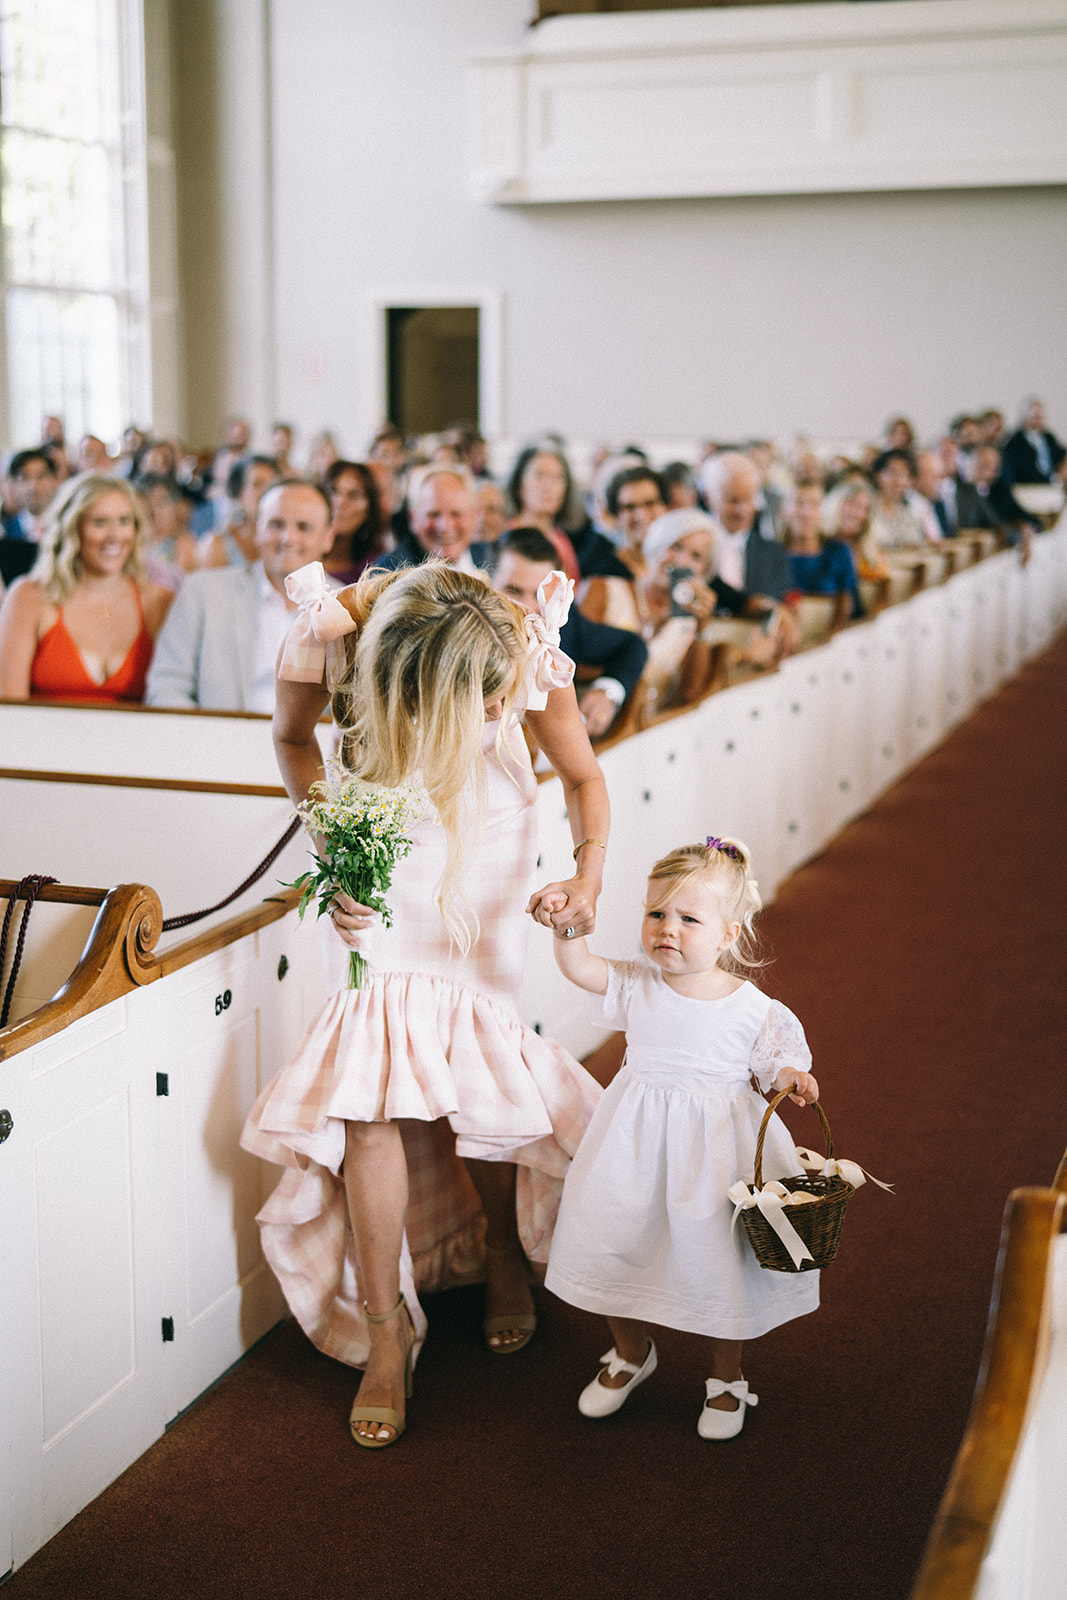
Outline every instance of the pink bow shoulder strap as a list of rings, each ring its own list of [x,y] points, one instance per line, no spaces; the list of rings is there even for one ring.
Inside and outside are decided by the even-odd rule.
[[[574,593],[574,582],[561,571],[553,571],[542,581],[537,593],[539,612],[526,614],[525,625],[528,640],[524,674],[527,691],[527,709],[536,711],[545,709],[548,694],[552,689],[566,687],[573,681],[575,664],[559,647],[561,628],[569,613]]]
[[[295,682],[320,684],[324,681],[328,648],[356,629],[356,622],[330,586],[321,562],[312,562],[293,573],[285,579],[286,593],[299,609],[287,635],[278,669],[279,677]]]

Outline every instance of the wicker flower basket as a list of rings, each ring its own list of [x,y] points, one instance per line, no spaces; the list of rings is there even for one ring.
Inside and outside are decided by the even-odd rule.
[[[788,1191],[812,1194],[813,1201],[782,1205],[781,1213],[810,1252],[811,1258],[796,1263],[768,1220],[756,1206],[745,1207],[740,1214],[748,1239],[761,1266],[770,1270],[792,1272],[819,1269],[831,1264],[837,1251],[847,1202],[854,1188],[840,1176],[826,1177],[809,1172],[780,1180]],[[764,1143],[771,1116],[781,1101],[787,1097],[787,1090],[770,1102],[763,1117],[756,1145],[753,1190],[757,1193],[763,1189],[762,1159]],[[830,1128],[819,1102],[813,1102],[822,1126],[827,1160],[833,1160],[833,1144]]]

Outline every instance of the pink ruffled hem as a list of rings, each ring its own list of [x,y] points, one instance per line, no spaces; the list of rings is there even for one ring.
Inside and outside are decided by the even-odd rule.
[[[244,1148],[288,1169],[259,1215],[264,1253],[279,1278],[292,1311],[318,1348],[354,1366],[363,1364],[369,1344],[340,1170],[344,1153],[346,1121],[399,1120],[408,1157],[410,1192],[401,1278],[406,1295],[472,1282],[483,1276],[484,1216],[461,1157],[516,1163],[516,1204],[520,1237],[530,1259],[545,1262],[567,1168],[601,1092],[594,1079],[558,1045],[539,1036],[486,996],[437,975],[398,973],[375,974],[367,988],[333,995],[312,1025],[295,1059],[262,1091],[241,1137]],[[420,1310],[415,1317],[421,1337],[426,1325]]]

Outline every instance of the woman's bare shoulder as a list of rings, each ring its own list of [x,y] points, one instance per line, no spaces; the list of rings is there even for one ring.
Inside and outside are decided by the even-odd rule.
[[[161,626],[175,597],[174,590],[146,579],[139,586],[142,605],[148,630],[154,635]]]
[[[43,586],[40,582],[28,576],[23,576],[18,578],[11,584],[3,598],[3,610],[9,616],[23,622],[37,619],[54,605]]]

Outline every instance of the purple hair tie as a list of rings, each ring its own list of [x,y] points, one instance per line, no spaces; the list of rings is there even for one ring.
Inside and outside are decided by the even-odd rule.
[[[717,836],[709,836],[706,840],[706,848],[720,851],[738,864],[742,864],[742,854],[735,845],[727,843]]]

